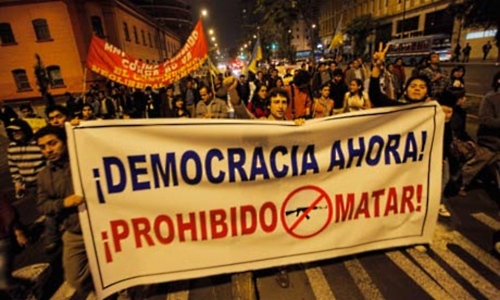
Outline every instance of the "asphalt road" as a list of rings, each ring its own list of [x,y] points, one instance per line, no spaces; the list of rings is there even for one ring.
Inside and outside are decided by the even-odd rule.
[[[462,64],[460,64],[465,66],[466,72],[464,77],[466,88],[468,94],[477,95],[484,95],[491,90],[491,86],[493,77],[496,72],[500,71],[500,66],[490,62],[486,63],[483,63],[480,61]],[[448,72],[449,76],[451,70],[453,66],[458,65],[455,63],[444,63],[443,65]]]

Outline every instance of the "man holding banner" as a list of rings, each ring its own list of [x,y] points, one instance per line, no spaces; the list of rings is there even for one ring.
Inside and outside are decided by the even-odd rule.
[[[86,201],[83,197],[74,193],[68,154],[65,129],[52,126],[46,126],[38,131],[35,135],[34,139],[40,148],[42,153],[48,161],[48,166],[41,171],[38,175],[38,182],[37,203],[39,208],[42,213],[62,220],[64,231],[62,238],[63,244],[63,259],[64,277],[71,287],[75,288],[80,295],[85,296],[92,290],[92,280],[80,224],[77,207]]]

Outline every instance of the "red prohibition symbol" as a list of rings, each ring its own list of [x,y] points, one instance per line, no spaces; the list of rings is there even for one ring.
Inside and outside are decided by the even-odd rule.
[[[283,227],[288,234],[299,239],[304,239],[312,237],[322,232],[330,224],[333,213],[333,207],[332,202],[328,194],[322,189],[316,186],[311,185],[307,185],[294,190],[287,196],[281,208],[281,218]],[[304,233],[298,232],[310,218],[310,213],[318,208],[327,210],[325,214],[315,214],[316,219],[320,216],[325,219],[323,222],[316,220],[314,224],[318,228],[313,228],[310,232]],[[292,213],[297,217],[291,222],[287,222],[287,215]],[[297,200],[305,206],[298,207]]]

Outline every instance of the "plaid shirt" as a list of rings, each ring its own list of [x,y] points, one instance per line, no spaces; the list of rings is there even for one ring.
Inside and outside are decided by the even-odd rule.
[[[431,89],[430,93],[429,93],[431,97],[435,98],[447,88],[449,81],[449,77],[446,71],[440,66],[439,66],[435,69],[431,66],[429,66],[421,71],[421,75],[427,76],[431,84]],[[434,76],[439,73],[443,76],[438,79],[434,81],[433,80]]]

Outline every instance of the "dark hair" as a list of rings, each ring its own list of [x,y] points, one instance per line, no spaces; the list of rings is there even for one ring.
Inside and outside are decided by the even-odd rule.
[[[65,144],[67,143],[67,137],[65,129],[49,125],[40,129],[35,133],[34,138],[35,141],[45,136],[52,134],[54,135]]]
[[[333,76],[336,77],[334,76],[339,76],[344,77],[344,72],[340,69],[335,69],[333,72]]]
[[[93,111],[91,112],[94,112],[94,108],[91,104],[87,103],[86,103],[82,105],[82,110],[83,112],[83,108],[88,107]]]
[[[427,88],[428,94],[430,93],[431,89],[431,84],[427,76],[423,75],[415,75],[417,76],[413,76],[408,79],[404,87],[404,91],[406,92],[410,84],[415,80],[420,80],[424,82]]]
[[[300,88],[301,87],[305,85],[309,84],[310,79],[310,75],[307,71],[299,69],[294,75],[293,78],[293,84]]]
[[[31,112],[33,112],[34,111],[32,106],[30,104],[26,103],[22,104],[21,104],[19,108],[20,108],[21,111],[25,109],[27,109]]]
[[[322,66],[326,66],[328,65],[324,62],[320,62],[317,66],[317,70],[318,69]]]
[[[13,138],[14,129],[10,129],[9,126],[18,126],[25,136],[25,140],[22,142],[26,142],[31,140],[33,136],[33,131],[29,124],[25,121],[21,119],[14,119],[14,120],[10,122],[7,126],[6,131],[8,136],[11,141],[15,141]]]
[[[61,105],[52,105],[47,107],[46,107],[45,111],[45,115],[48,117],[50,113],[55,112],[53,111],[58,111],[62,114],[69,118],[70,116],[69,112],[67,108]]]
[[[261,88],[264,87],[268,88],[267,85],[263,84],[257,84],[251,100],[252,102],[255,101],[260,101],[256,99],[259,99],[263,101],[266,99],[260,99],[259,93]]]
[[[496,73],[493,78],[492,85],[493,90],[496,92],[500,89],[500,71]]]
[[[184,97],[181,95],[175,95],[173,98],[173,102],[174,104],[178,101],[180,100],[184,102],[185,103]]]
[[[456,94],[449,90],[444,90],[444,91],[438,94],[437,96],[437,100],[440,104],[441,105],[445,106],[454,107],[459,99]]]
[[[209,86],[205,85],[201,85],[198,90],[199,91],[203,90],[201,89],[206,89],[207,93],[214,95],[212,94],[214,94],[212,90]]]
[[[460,65],[453,67],[451,71],[451,75],[453,75],[454,72],[457,71],[461,70],[462,71],[464,76],[465,76],[466,69],[465,68],[463,65]]]
[[[349,91],[349,93],[351,96],[357,94],[361,97],[364,90],[364,85],[362,80],[358,78],[353,78],[355,79],[350,79],[352,80],[348,83],[350,84],[350,82],[355,81],[360,88],[356,93],[353,93]]]
[[[267,97],[267,102],[270,103],[271,98],[278,96],[278,95],[281,96],[285,97],[287,99],[287,103],[290,103],[290,98],[288,93],[285,89],[281,88],[273,88],[268,92]]]
[[[433,51],[434,52],[430,52],[428,56],[428,60],[430,61],[431,57],[434,55],[438,55],[439,57],[439,54],[438,53]]]
[[[324,87],[330,87],[330,82],[326,82],[322,84],[321,85],[319,89],[320,92]]]

